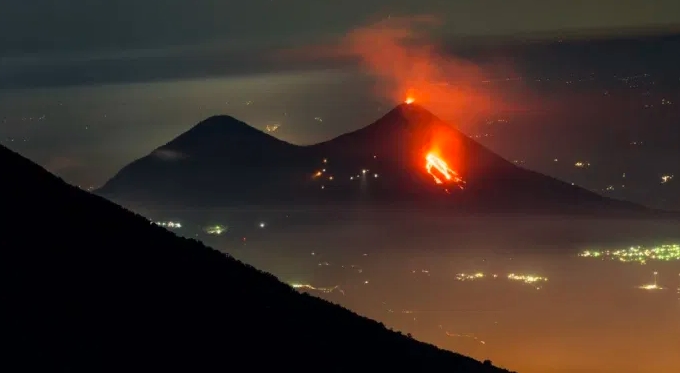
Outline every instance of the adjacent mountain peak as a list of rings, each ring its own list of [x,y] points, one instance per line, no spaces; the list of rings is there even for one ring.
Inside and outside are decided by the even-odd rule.
[[[286,143],[247,124],[233,117],[225,115],[220,115],[207,118],[194,126],[168,143],[160,148],[166,150],[178,151],[193,154],[208,151],[214,151],[224,147],[263,146],[271,146],[275,144],[281,145]]]
[[[257,131],[256,129],[242,121],[228,115],[215,115],[204,120],[195,125],[188,131],[184,134],[196,133],[205,134],[241,133],[247,133]]]

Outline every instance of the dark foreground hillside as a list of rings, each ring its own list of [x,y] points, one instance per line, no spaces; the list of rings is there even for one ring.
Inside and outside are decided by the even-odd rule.
[[[12,368],[6,371],[193,371],[391,372],[503,372],[487,364],[425,344],[384,328],[381,324],[314,297],[299,294],[273,277],[191,240],[183,239],[101,198],[67,185],[38,166],[4,148],[0,148],[0,163],[3,172],[1,202],[3,223],[0,227],[0,303],[2,307],[2,364]]]

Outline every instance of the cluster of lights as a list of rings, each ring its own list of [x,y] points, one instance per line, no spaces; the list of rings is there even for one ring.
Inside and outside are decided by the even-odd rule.
[[[520,275],[512,273],[507,275],[507,278],[512,281],[518,281],[533,285],[538,289],[541,288],[536,284],[549,281],[546,277],[542,277],[533,275]],[[460,273],[456,275],[456,280],[461,281],[472,281],[484,279],[488,276],[480,271],[476,273],[469,274],[465,273]],[[499,277],[496,273],[490,276],[495,279]]]
[[[445,161],[433,153],[429,153],[425,157],[426,162],[425,166],[427,173],[433,177],[435,183],[439,185],[452,184],[463,190],[465,182],[456,171],[452,170]],[[333,181],[334,177],[331,175],[327,175],[326,167],[316,171],[312,176],[313,179]],[[363,169],[355,176],[350,176],[350,181],[364,177],[371,173],[369,169]],[[376,173],[372,173],[372,178],[377,178],[380,176]],[[324,165],[328,163],[328,160],[324,157],[323,162]],[[325,189],[325,185],[321,184],[321,189]],[[444,190],[448,193],[448,188]],[[375,155],[374,159],[378,157]]]
[[[486,342],[471,334],[463,334],[453,333],[446,331],[445,330],[445,334],[449,337],[467,338],[472,339],[484,345],[486,344]]]
[[[162,227],[168,228],[171,229],[177,229],[182,228],[182,227],[181,223],[177,222],[167,221],[169,222],[156,222],[156,224]]]
[[[472,281],[481,279],[485,278],[485,274],[483,273],[478,273],[470,274],[464,273],[460,273],[456,275],[456,280],[461,281]]]
[[[664,184],[668,183],[670,181],[674,178],[674,175],[665,175],[661,176],[661,183]]]
[[[327,175],[326,172],[327,172],[326,168],[324,168],[314,173],[313,178],[316,179],[321,179],[331,181],[335,178],[331,175]],[[328,163],[328,161],[325,157],[322,161],[324,165]],[[325,189],[325,185],[321,185],[321,189]]]
[[[368,172],[369,174],[369,170],[367,169],[362,169],[360,174],[355,175],[357,176],[352,176],[351,175],[350,180],[354,180],[356,178],[360,178],[363,176],[365,177]],[[376,173],[373,173],[372,177],[377,178],[380,176]]]
[[[655,284],[646,284],[648,285],[643,285],[637,288],[644,290],[663,290],[664,288]]]
[[[306,290],[317,291],[319,292],[328,294],[337,291],[343,294],[344,296],[344,291],[337,286],[337,285],[333,287],[324,287],[318,288],[308,284],[304,284],[294,283],[289,285],[294,289],[302,291]]]
[[[547,282],[549,280],[545,277],[530,275],[519,275],[512,273],[508,275],[508,280],[518,281],[522,282],[526,284],[532,284],[532,285],[543,282]]]
[[[666,244],[661,246],[650,247],[634,246],[627,249],[624,249],[612,251],[585,251],[579,254],[579,257],[608,259],[617,260],[623,262],[634,262],[642,264],[645,264],[649,261],[669,261],[680,260],[680,244]]]
[[[653,272],[654,279],[653,283],[640,286],[637,288],[644,290],[651,290],[649,291],[656,290],[663,290],[664,288],[658,285],[658,272]]]
[[[222,233],[226,232],[227,228],[226,226],[216,225],[212,225],[214,226],[209,226],[204,229],[205,232],[210,235],[221,235]]]
[[[316,171],[312,176],[313,179],[332,181],[334,180],[334,176],[327,174],[326,167]],[[355,178],[359,178],[364,177],[369,173],[369,169],[363,169],[355,176],[350,176],[350,181],[354,180]],[[322,162],[325,166],[328,162],[328,159],[324,158]],[[374,178],[378,178],[379,176],[376,172],[371,175]],[[325,190],[325,185],[322,184],[320,188]],[[377,155],[372,158],[377,158]]]
[[[278,124],[273,124],[271,125],[266,125],[265,129],[267,133],[272,133],[276,131],[280,128],[280,125]]]
[[[575,163],[575,167],[580,168],[590,167],[590,163],[588,162],[584,162],[580,161]]]

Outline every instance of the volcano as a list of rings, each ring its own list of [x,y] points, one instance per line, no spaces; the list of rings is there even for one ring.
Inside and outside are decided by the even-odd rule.
[[[207,119],[175,139],[125,167],[95,193],[125,205],[140,206],[187,207],[220,206],[224,207],[287,204],[391,205],[442,206],[468,211],[558,212],[563,211],[645,211],[645,207],[610,199],[539,173],[519,167],[482,146],[416,103],[405,103],[396,107],[375,122],[363,128],[314,145],[300,146],[284,142],[228,116],[218,116]]]

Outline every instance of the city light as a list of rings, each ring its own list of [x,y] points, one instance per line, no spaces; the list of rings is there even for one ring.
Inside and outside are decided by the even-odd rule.
[[[337,291],[344,295],[345,294],[343,290],[338,286],[337,285],[332,287],[315,287],[309,284],[307,284],[294,283],[289,285],[294,289],[302,291],[306,290],[317,291],[319,292],[328,294]]]
[[[548,279],[544,277],[532,275],[520,275],[512,273],[508,275],[508,279],[514,281],[519,281],[533,286],[537,289],[542,288],[537,284],[539,283],[548,281]]]
[[[209,234],[210,235],[220,235],[225,232],[226,232],[227,228],[226,226],[216,225],[212,225],[214,226],[209,226],[205,228],[204,229],[205,233]]]
[[[645,264],[649,261],[673,261],[680,260],[680,244],[664,244],[664,245],[649,247],[637,246],[633,246],[627,249],[614,250],[614,251],[607,250],[603,251],[591,250],[584,251],[579,254],[580,257],[589,258],[594,258],[616,260],[623,262],[632,262]]]
[[[470,281],[482,279],[485,277],[485,274],[483,273],[465,274],[467,273],[460,273],[456,275],[456,279],[459,281]]]
[[[658,285],[658,272],[654,271],[656,272],[653,273],[654,279],[653,283],[640,286],[637,288],[644,290],[663,290],[664,288]]]
[[[160,226],[163,227],[171,229],[178,229],[182,228],[182,227],[181,223],[177,222],[169,221],[166,222],[164,221],[160,222],[156,222],[155,224]]]

